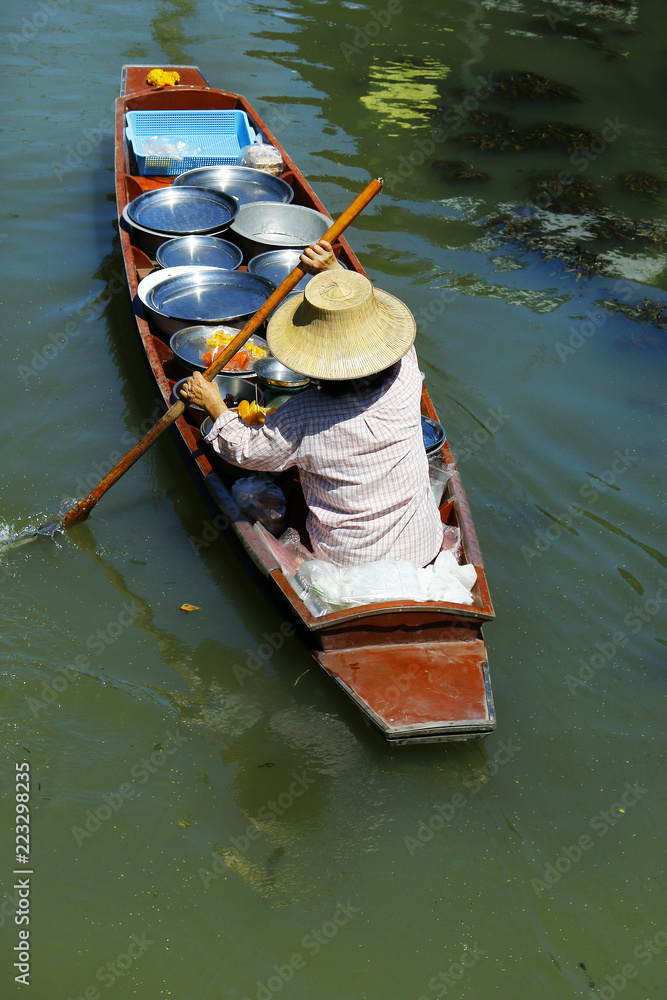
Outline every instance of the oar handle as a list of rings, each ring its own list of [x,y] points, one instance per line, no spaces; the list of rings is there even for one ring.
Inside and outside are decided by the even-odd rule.
[[[84,520],[99,500],[108,490],[184,412],[185,403],[180,399],[171,406],[141,440],[114,467],[87,496],[67,512],[62,521],[62,526],[66,528]],[[204,373],[204,378],[210,381],[218,374],[306,273],[301,267],[297,266],[273,293],[258,311]],[[330,242],[338,238],[347,227],[360,213],[382,188],[382,179],[374,179],[333,224],[322,238]]]

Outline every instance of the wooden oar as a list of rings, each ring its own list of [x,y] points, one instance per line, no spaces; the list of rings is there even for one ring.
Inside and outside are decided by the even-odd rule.
[[[114,467],[86,497],[69,510],[62,520],[61,525],[66,528],[85,520],[99,500],[107,491],[147,450],[184,411],[185,403],[180,399],[169,409],[153,427]],[[298,265],[275,291],[242,330],[216,358],[202,376],[210,382],[224,367],[307,272]],[[321,238],[333,243],[382,188],[382,179],[374,179]]]

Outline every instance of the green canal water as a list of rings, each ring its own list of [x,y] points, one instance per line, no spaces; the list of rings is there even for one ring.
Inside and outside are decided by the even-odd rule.
[[[50,1000],[85,997],[197,1000],[421,1000],[434,997],[658,1000],[667,977],[663,776],[667,565],[662,516],[665,344],[659,309],[666,300],[665,199],[630,194],[619,175],[640,170],[666,179],[664,6],[656,0],[377,2],[146,0],[142,3],[47,0],[1,6],[4,107],[2,129],[2,471],[0,521],[7,540],[52,514],[64,497],[82,496],[149,422],[155,408],[122,283],[113,191],[111,120],[122,63],[196,63],[213,85],[243,92],[272,126],[334,215],[373,177],[384,174],[386,189],[349,232],[350,243],[375,281],[407,302],[419,318],[418,350],[428,386],[456,451],[485,558],[497,619],[486,631],[499,726],[485,742],[389,749],[309,660],[219,537],[170,437],[164,439],[102,500],[87,524],[12,551],[1,560],[3,792],[0,828],[0,995]],[[30,876],[15,876],[15,765],[30,764]],[[539,73],[577,91],[581,100],[505,99],[522,72]],[[14,982],[19,930],[30,927],[30,986]],[[569,128],[566,144],[535,148],[538,122]],[[29,925],[15,924],[16,883],[30,880]],[[582,196],[600,201],[603,215],[554,212]],[[458,180],[435,160],[458,160],[489,178]],[[455,141],[486,120],[485,150]],[[508,218],[530,238],[509,242]]]

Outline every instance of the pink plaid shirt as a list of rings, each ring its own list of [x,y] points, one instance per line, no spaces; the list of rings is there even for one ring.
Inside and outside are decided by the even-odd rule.
[[[395,377],[370,390],[333,397],[313,388],[297,395],[267,417],[264,426],[247,427],[235,413],[226,410],[214,423],[206,439],[224,459],[243,468],[278,472],[297,465],[309,514],[306,522],[315,555],[339,565],[355,565],[382,559],[409,560],[422,567],[438,554],[444,533],[429,483],[428,463],[422,439],[420,408],[422,379],[413,347],[398,365]]]

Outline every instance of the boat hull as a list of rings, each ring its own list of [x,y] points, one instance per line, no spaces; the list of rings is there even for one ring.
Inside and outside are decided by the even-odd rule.
[[[449,483],[441,511],[442,522],[460,527],[465,560],[476,566],[477,578],[471,606],[441,603],[386,602],[315,617],[296,595],[273,553],[234,502],[229,488],[234,470],[218,462],[203,441],[199,428],[182,416],[171,429],[192,474],[213,512],[217,524],[285,617],[289,619],[321,668],[358,708],[366,720],[392,744],[444,741],[486,736],[496,725],[482,625],[494,616],[474,526],[458,471]],[[116,192],[122,249],[131,304],[142,351],[160,404],[167,410],[174,382],[182,375],[163,334],[152,326],[137,294],[138,281],[154,268],[154,261],[133,244],[131,230],[122,223],[126,204],[147,190],[172,184],[173,177],[140,177],[125,138],[125,113],[130,110],[236,108],[246,111],[254,127],[282,151],[286,169],[282,176],[294,189],[293,203],[329,214],[290,157],[242,95],[211,88],[195,67],[171,67],[181,74],[180,86],[155,91],[144,84],[150,67],[130,66],[123,68],[120,97],[116,103]],[[346,267],[365,273],[345,239],[341,238],[334,248]],[[438,418],[425,388],[421,408],[426,417]],[[445,461],[454,464],[447,442],[441,451]]]

